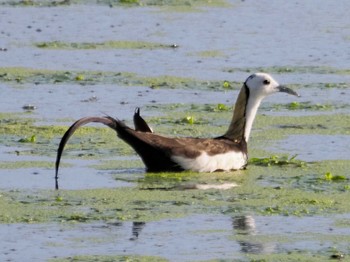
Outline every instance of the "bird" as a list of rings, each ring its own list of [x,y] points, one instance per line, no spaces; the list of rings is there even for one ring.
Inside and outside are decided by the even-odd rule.
[[[57,182],[60,161],[65,145],[76,129],[86,124],[93,122],[101,123],[116,131],[118,137],[130,145],[141,158],[146,168],[146,172],[178,172],[188,170],[199,172],[230,171],[244,169],[248,161],[248,153],[247,146],[255,117],[258,109],[263,99],[268,96],[280,92],[285,93],[299,97],[300,95],[295,91],[286,86],[279,84],[273,77],[266,73],[259,72],[251,75],[247,78],[239,92],[235,105],[231,122],[226,132],[221,136],[210,138],[184,137],[170,137],[161,135],[154,133],[140,114],[140,109],[136,108],[134,115],[134,121],[135,129],[128,126],[122,121],[116,118],[110,116],[96,117],[85,117],[80,119],[73,123],[63,136],[58,147],[55,169],[56,173],[55,177]]]

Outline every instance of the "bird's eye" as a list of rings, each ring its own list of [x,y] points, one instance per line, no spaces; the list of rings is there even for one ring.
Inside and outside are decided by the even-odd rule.
[[[269,85],[270,83],[270,81],[268,80],[264,80],[263,83],[265,85]]]

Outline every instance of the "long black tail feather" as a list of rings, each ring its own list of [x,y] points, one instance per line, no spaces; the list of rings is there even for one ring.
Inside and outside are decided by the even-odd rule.
[[[120,121],[108,116],[104,117],[88,117],[82,118],[78,120],[72,125],[70,127],[63,136],[60,142],[57,152],[57,154],[55,166],[55,181],[56,183],[55,188],[58,189],[58,174],[59,166],[62,154],[65,146],[69,139],[74,133],[78,128],[89,123],[95,122],[104,124],[115,130],[117,129],[117,125],[122,123]]]

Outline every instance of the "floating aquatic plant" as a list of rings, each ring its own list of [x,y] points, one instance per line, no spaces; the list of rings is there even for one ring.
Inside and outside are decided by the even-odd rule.
[[[122,4],[140,4],[139,0],[120,0],[118,1]]]
[[[297,110],[311,110],[318,111],[327,110],[331,110],[339,108],[343,108],[347,105],[337,105],[335,106],[331,104],[318,104],[320,103],[315,104],[311,104],[311,102],[297,102],[296,101],[286,104],[275,104],[272,106],[276,109],[280,109]]]
[[[280,156],[274,155],[267,158],[252,158],[249,160],[249,164],[264,166],[277,166],[292,165],[296,166],[301,167],[305,166],[307,164],[303,161],[299,160],[296,159],[297,155],[295,155],[289,158],[288,156]]]
[[[183,118],[181,122],[184,123],[186,123],[192,125],[195,123],[195,118],[192,116],[185,116],[187,117]]]
[[[230,111],[231,109],[230,107],[222,103],[217,103],[219,104],[213,105],[208,104],[206,105],[204,110],[206,111],[213,112],[219,112]]]
[[[312,104],[309,102],[292,102],[288,104],[287,105],[287,109],[292,110],[301,110],[305,109],[314,110],[329,110],[334,108],[333,105],[327,104]]]
[[[75,78],[76,81],[81,81],[85,80],[85,79],[84,75],[80,74],[78,74]]]
[[[349,83],[346,83],[342,82],[340,83],[328,83],[324,84],[324,87],[329,88],[347,88],[349,87]]]
[[[223,86],[226,90],[227,89],[231,87],[230,83],[228,81],[224,81]]]
[[[23,143],[35,143],[36,141],[36,136],[34,135],[33,134],[30,138],[26,137],[19,139],[18,142]]]
[[[324,176],[324,178],[323,179],[327,181],[333,181],[331,182],[342,181],[346,180],[348,179],[344,176],[340,175],[334,175],[330,172],[327,172]]]

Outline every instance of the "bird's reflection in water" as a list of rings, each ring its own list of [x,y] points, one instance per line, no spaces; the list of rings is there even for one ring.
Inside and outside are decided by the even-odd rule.
[[[241,216],[233,217],[232,220],[233,227],[239,234],[250,235],[255,235],[256,233],[256,228],[255,221],[253,217],[248,215],[249,216]]]
[[[137,240],[143,228],[145,227],[146,223],[144,222],[133,222],[132,225],[132,237],[129,239],[132,241]]]
[[[272,241],[263,241],[263,234],[259,233],[259,229],[256,224],[254,217],[249,215],[243,216],[235,216],[231,218],[232,231],[235,235],[240,236],[237,241],[240,247],[240,252],[248,254],[267,254],[275,252],[276,247],[276,243]],[[131,225],[131,235],[128,241],[137,241],[141,235],[142,232],[146,225],[146,222],[134,221]],[[107,227],[115,226],[116,227],[122,227],[127,225],[119,221],[113,223],[108,223]],[[212,223],[218,222],[214,217]],[[127,223],[128,227],[130,226],[130,223]],[[224,226],[227,228],[227,225]]]
[[[246,215],[248,216],[240,216],[234,217],[232,218],[232,222],[233,228],[237,235],[242,235],[253,236],[258,234],[258,230],[256,229],[256,225],[255,220],[252,216]],[[241,240],[237,241],[241,247],[241,252],[246,253],[255,254],[270,253],[274,252],[275,248],[275,244],[270,242],[268,242],[252,241],[251,238],[247,238],[247,240]]]
[[[145,226],[147,224],[144,222],[134,221],[133,223],[132,221],[131,232],[131,236],[129,239],[130,241],[134,241],[137,240],[141,232]],[[103,226],[107,228],[116,227],[121,227],[125,226],[125,224],[121,222],[110,222],[105,226]]]

